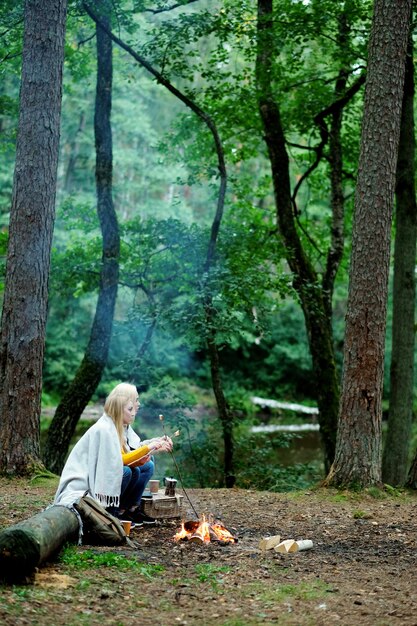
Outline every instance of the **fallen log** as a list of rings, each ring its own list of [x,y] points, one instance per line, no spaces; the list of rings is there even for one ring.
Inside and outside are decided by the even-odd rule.
[[[298,404],[279,401],[253,396],[251,399],[252,403],[263,408],[269,407],[268,408],[289,410],[294,412],[308,414],[313,415],[317,415],[319,412],[317,407],[310,407],[303,405]]]
[[[17,580],[30,574],[37,567],[55,555],[66,541],[77,541],[79,529],[78,519],[75,513],[66,507],[55,505],[24,521],[0,531],[0,577],[6,580]]]

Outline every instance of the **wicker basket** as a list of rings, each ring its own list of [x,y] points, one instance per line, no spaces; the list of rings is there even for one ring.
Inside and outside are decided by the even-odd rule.
[[[141,502],[141,509],[145,514],[158,519],[182,518],[182,504],[183,496],[179,495],[171,496],[165,496],[164,490],[160,490],[157,494],[143,496]]]

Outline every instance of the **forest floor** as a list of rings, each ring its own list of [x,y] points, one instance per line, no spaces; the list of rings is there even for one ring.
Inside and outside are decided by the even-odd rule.
[[[74,546],[65,548],[55,560],[44,565],[22,584],[0,586],[0,624],[7,626],[33,625],[52,626],[147,626],[190,625],[207,626],[298,625],[400,626],[417,624],[417,590],[415,579],[417,560],[417,495],[413,493],[384,493],[376,490],[360,494],[321,489],[286,494],[232,489],[191,489],[186,492],[198,513],[213,514],[239,538],[236,544],[176,542],[172,538],[180,526],[179,520],[162,522],[159,527],[134,529],[131,536],[137,547],[121,548]],[[50,503],[56,487],[56,480],[25,481],[0,479],[0,527],[6,527],[28,518]],[[258,550],[260,538],[278,534],[284,539],[312,539],[312,549],[289,554]],[[184,497],[183,513],[190,520],[192,510]]]

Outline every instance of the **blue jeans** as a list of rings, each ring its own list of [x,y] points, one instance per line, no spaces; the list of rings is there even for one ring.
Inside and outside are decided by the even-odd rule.
[[[129,509],[140,505],[141,499],[147,483],[154,473],[154,462],[151,460],[139,467],[132,467],[124,466],[123,471],[123,476],[121,488],[120,505],[120,509]]]

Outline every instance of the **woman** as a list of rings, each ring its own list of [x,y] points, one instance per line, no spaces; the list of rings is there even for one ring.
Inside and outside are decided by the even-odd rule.
[[[120,518],[131,521],[135,524],[154,524],[155,520],[140,511],[141,498],[147,483],[154,471],[154,463],[151,455],[157,451],[171,451],[173,442],[168,436],[142,441],[131,427],[139,406],[139,401],[136,386],[126,383],[121,383],[112,390],[105,402],[103,415],[80,439],[74,447],[68,458],[63,470],[54,503],[70,506],[86,492],[94,498],[112,514]]]

